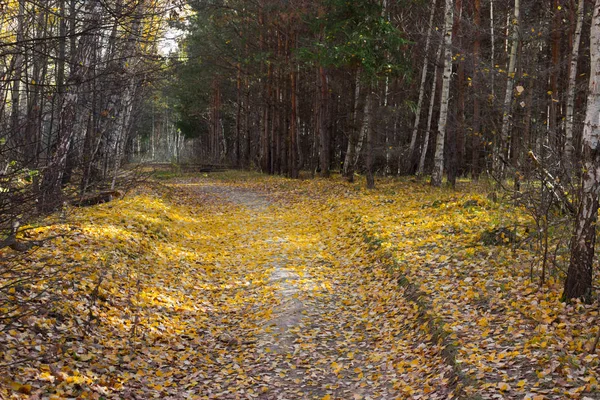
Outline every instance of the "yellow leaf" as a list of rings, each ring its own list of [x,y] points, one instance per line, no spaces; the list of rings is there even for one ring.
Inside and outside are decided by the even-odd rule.
[[[32,386],[28,384],[21,384],[14,381],[10,383],[10,388],[15,392],[17,392],[23,394],[31,394]]]
[[[502,391],[507,391],[511,389],[510,385],[505,382],[501,382],[496,386]]]

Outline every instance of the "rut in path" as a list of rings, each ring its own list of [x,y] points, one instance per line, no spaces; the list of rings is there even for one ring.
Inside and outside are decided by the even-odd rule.
[[[236,244],[237,250],[260,249],[263,257],[261,264],[265,274],[262,291],[273,294],[273,299],[258,306],[267,310],[265,318],[256,321],[256,330],[235,339],[228,350],[240,356],[234,368],[242,379],[236,379],[229,374],[225,379],[206,380],[203,393],[209,398],[229,399],[246,398],[279,399],[390,399],[417,398],[424,393],[429,399],[446,398],[451,391],[449,379],[451,374],[439,355],[440,349],[427,341],[428,337],[420,335],[414,307],[406,303],[399,288],[384,277],[385,272],[367,265],[369,261],[362,253],[367,249],[357,248],[337,235],[335,215],[316,215],[300,212],[298,204],[291,205],[269,200],[265,194],[218,184],[197,183],[186,187],[218,202],[231,204],[231,212],[240,213],[239,221],[245,233]],[[231,370],[229,361],[226,357],[222,369]]]

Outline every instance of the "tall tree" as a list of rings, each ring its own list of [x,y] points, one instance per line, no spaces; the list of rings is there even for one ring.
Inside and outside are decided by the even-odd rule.
[[[415,116],[411,138],[409,148],[408,156],[406,159],[407,165],[405,165],[405,171],[408,172],[413,159],[417,138],[423,102],[425,95],[425,87],[427,75],[427,71],[429,67],[429,51],[432,33],[433,31],[433,25],[436,9],[437,0],[432,0],[429,19],[429,24],[426,28],[427,30],[424,52],[424,59],[421,71],[421,77],[419,89],[418,99],[415,112]]]
[[[441,186],[443,177],[444,167],[444,144],[447,127],[450,89],[450,84],[452,76],[452,38],[454,7],[453,0],[446,0],[445,5],[444,40],[444,67],[442,89],[440,100],[440,111],[434,159],[434,167],[431,180],[432,186]]]
[[[520,0],[514,0],[514,12],[513,16],[510,20],[511,32],[511,47],[507,72],[506,83],[506,88],[503,102],[502,113],[502,123],[499,142],[496,148],[497,153],[495,157],[495,172],[500,173],[503,168],[502,158],[507,161],[510,150],[510,144],[509,144],[512,113],[511,113],[514,95],[513,94],[516,70],[517,54],[519,43]],[[518,149],[512,149],[514,152]]]
[[[596,0],[593,12],[590,36],[590,53],[591,71],[589,81],[586,115],[582,139],[583,154],[582,161],[583,167],[580,202],[576,219],[575,228],[571,242],[571,258],[563,293],[564,299],[584,298],[590,301],[593,284],[593,264],[600,190],[600,38],[600,0]]]
[[[564,154],[565,168],[567,175],[571,174],[573,166],[575,149],[574,144],[574,115],[577,77],[579,53],[584,17],[584,12],[585,4],[584,0],[578,0],[576,29],[574,33],[569,71],[568,92],[566,107],[565,134]]]

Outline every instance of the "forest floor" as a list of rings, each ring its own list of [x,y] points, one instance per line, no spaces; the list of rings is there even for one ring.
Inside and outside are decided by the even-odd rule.
[[[406,399],[487,398],[526,399],[599,398],[600,356],[587,352],[598,331],[598,305],[560,303],[560,281],[552,276],[540,287],[536,271],[531,281],[530,266],[540,255],[527,246],[483,244],[482,233],[500,226],[531,225],[523,214],[509,206],[490,201],[479,188],[435,189],[418,182],[382,180],[374,192],[337,180],[295,180],[236,172],[188,174],[136,189],[122,199],[91,207],[69,209],[58,219],[25,230],[28,240],[61,235],[28,255],[0,249],[3,265],[0,279],[0,399],[150,399]]]

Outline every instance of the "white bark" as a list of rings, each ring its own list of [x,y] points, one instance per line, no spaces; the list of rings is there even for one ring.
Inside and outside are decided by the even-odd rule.
[[[431,129],[434,107],[436,99],[436,86],[438,78],[438,72],[437,63],[440,59],[443,48],[441,40],[436,53],[436,65],[434,69],[434,75],[433,80],[431,86],[431,95],[429,107],[428,114],[427,124],[418,166],[417,172],[417,176],[423,175],[424,171],[424,167],[426,156],[428,149],[429,140]]]
[[[427,73],[429,61],[429,50],[432,32],[437,0],[432,0],[431,9],[429,19],[429,24],[427,28],[427,33],[424,53],[424,61],[421,73],[421,79],[414,123],[411,138],[407,160],[407,166],[411,163],[414,153],[420,119],[421,111],[423,103]]]
[[[573,138],[574,114],[574,107],[576,87],[576,82],[581,35],[584,17],[584,0],[579,0],[577,14],[577,24],[574,34],[569,76],[569,85],[566,108],[565,135],[565,158],[567,171],[570,171],[572,166],[574,149]]]
[[[449,96],[452,73],[452,35],[454,7],[453,0],[446,0],[445,5],[444,47],[444,66],[440,111],[436,141],[436,148],[434,158],[434,168],[432,174],[431,184],[434,186],[441,186],[443,176],[444,158],[444,143],[447,124]]]
[[[366,97],[363,112],[363,119],[358,143],[356,149],[354,161],[354,165],[357,165],[360,158],[361,153],[364,141],[366,137],[370,124],[370,113],[369,111],[370,107],[371,97],[369,93]]]
[[[511,117],[511,113],[515,76],[517,53],[519,38],[520,3],[520,0],[514,0],[514,14],[512,22],[513,29],[511,37],[511,50],[509,60],[509,64],[507,72],[507,81],[505,95],[503,103],[503,116],[501,130],[500,142],[496,150],[498,153],[494,160],[496,164],[497,170],[500,165],[499,158],[503,153],[504,149],[508,147],[509,133]]]
[[[566,280],[564,297],[567,299],[580,298],[591,300],[591,295],[593,284],[593,268],[594,250],[596,238],[596,227],[598,216],[598,201],[600,189],[600,0],[596,0],[593,12],[590,37],[590,64],[591,68],[585,122],[582,136],[583,158],[583,168],[581,194],[581,199],[571,246],[571,258]]]

